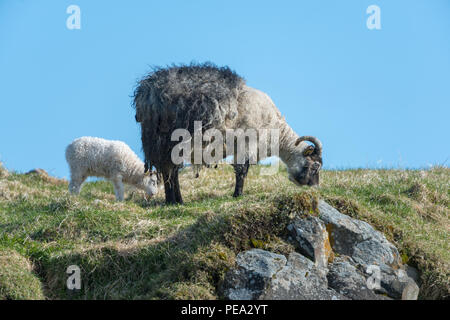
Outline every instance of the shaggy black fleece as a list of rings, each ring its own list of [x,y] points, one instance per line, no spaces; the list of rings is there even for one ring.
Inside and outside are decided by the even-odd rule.
[[[187,65],[174,65],[166,68],[156,67],[138,83],[134,93],[134,106],[136,110],[136,121],[141,123],[141,137],[147,168],[155,167],[159,173],[164,168],[173,167],[170,157],[172,148],[179,141],[171,142],[171,134],[176,129],[183,128],[188,130],[193,137],[194,129],[194,121],[202,121],[204,131],[213,127],[218,128],[223,127],[225,120],[234,118],[237,114],[237,99],[240,91],[245,83],[245,80],[227,67],[218,67],[212,63],[194,64]]]

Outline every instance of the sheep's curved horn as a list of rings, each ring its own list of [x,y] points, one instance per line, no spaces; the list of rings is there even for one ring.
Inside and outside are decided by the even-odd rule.
[[[322,154],[322,144],[320,140],[315,137],[311,136],[303,136],[299,138],[298,138],[296,142],[296,146],[297,145],[302,141],[308,141],[312,142],[315,146],[315,153],[319,156],[323,155]]]

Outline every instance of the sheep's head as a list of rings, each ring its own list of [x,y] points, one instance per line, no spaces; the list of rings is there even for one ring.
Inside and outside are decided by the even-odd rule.
[[[295,146],[298,151],[293,157],[291,163],[288,164],[288,168],[289,180],[298,185],[305,185],[314,186],[319,184],[319,172],[322,166],[322,143],[317,138],[309,136],[304,136],[297,139]],[[303,141],[311,141],[315,146],[308,145],[305,143],[301,145],[299,144]]]
[[[144,175],[142,183],[142,186],[147,195],[150,197],[154,196],[158,191],[158,181],[156,173],[149,171],[147,171]]]

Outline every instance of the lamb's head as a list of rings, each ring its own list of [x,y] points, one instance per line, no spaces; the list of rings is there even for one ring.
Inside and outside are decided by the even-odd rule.
[[[142,181],[142,188],[146,193],[149,197],[151,197],[158,193],[158,181],[156,173],[149,171],[147,171],[144,175]]]
[[[295,149],[294,153],[291,157],[289,163],[287,163],[289,179],[297,185],[305,185],[314,186],[319,184],[319,172],[322,166],[322,143],[317,138],[310,136],[304,136],[297,139],[294,145]],[[309,145],[305,143],[300,142],[307,141],[313,142],[314,146]]]

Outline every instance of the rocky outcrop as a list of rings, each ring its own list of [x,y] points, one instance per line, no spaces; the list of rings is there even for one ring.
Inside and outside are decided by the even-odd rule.
[[[352,218],[341,213],[325,202],[321,200],[319,204],[320,219],[324,222],[329,233],[331,247],[335,253],[349,257],[347,262],[364,273],[366,280],[373,281],[373,288],[374,292],[381,293],[396,299],[418,299],[419,288],[414,279],[407,275],[406,268],[410,270],[414,268],[402,266],[399,252],[395,246],[387,240],[383,234],[376,230],[366,222]]]
[[[400,256],[398,250],[386,239],[384,235],[377,231],[367,223],[363,221],[355,219],[341,213],[331,206],[322,200],[319,200],[319,206],[320,218],[324,223],[328,231],[332,248],[335,253],[352,257],[355,262],[365,265],[378,265],[385,264],[390,266],[397,267],[401,265]]]
[[[298,251],[290,253],[288,257],[259,249],[255,249],[239,253],[236,260],[236,268],[228,272],[223,283],[223,293],[226,298],[234,300],[265,299],[334,300],[366,300],[397,299],[412,300],[417,299],[419,291],[417,270],[401,263],[400,255],[396,247],[386,239],[384,235],[365,222],[350,217],[341,213],[323,201],[319,201],[319,216],[305,216],[297,215],[287,227],[291,241],[295,243]]]
[[[226,298],[233,300],[248,300],[252,299],[263,300],[321,300],[325,299],[336,300],[345,298],[327,286],[327,279],[318,270],[313,262],[300,254],[292,251],[287,260],[285,256],[258,249],[253,249],[238,254],[236,261],[237,268],[229,272],[225,279],[224,288],[224,294]]]

